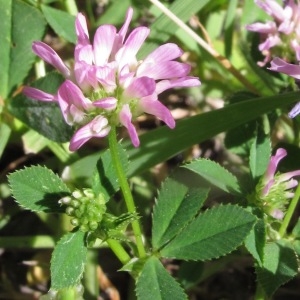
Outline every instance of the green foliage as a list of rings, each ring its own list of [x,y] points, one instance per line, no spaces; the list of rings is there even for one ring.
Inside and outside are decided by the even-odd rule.
[[[253,180],[257,183],[259,178],[264,174],[267,168],[271,154],[271,144],[270,140],[268,136],[263,134],[258,134],[252,145],[250,152],[250,158],[249,162],[251,173]]]
[[[125,148],[127,148],[130,161],[131,161],[128,174],[131,175],[139,173],[177,154],[191,146],[206,140],[220,133],[236,127],[249,121],[278,107],[286,106],[294,102],[299,100],[299,92],[292,92],[279,95],[267,97],[250,99],[245,101],[224,107],[224,108],[201,114],[182,120],[178,121],[175,129],[171,130],[166,126],[158,128],[140,136],[140,148],[134,148],[130,143],[126,144]]]
[[[199,188],[190,188],[186,185],[177,181],[175,178],[168,178],[162,185],[153,213],[152,242],[153,249],[158,249],[162,247],[183,229],[195,216],[199,211],[207,197],[208,190]]]
[[[63,11],[55,9],[45,5],[41,5],[42,11],[47,21],[56,33],[68,41],[74,44],[75,44],[77,39],[75,31],[75,16],[73,16]]]
[[[17,0],[0,0],[0,8],[1,6],[0,15],[1,22],[0,43],[1,47],[0,52],[1,61],[0,76],[0,96],[5,99],[6,99],[13,89],[20,85],[28,73],[35,59],[35,55],[31,50],[31,45],[34,40],[39,40],[42,38],[46,24],[42,14],[35,8],[27,4],[23,1]]]
[[[264,259],[264,251],[266,240],[266,231],[265,224],[264,220],[260,219],[259,218],[257,222],[254,226],[250,233],[247,237],[245,241],[245,245],[247,249],[251,254],[256,261],[260,267],[263,263]]]
[[[151,299],[160,300],[172,299],[175,300],[183,300],[188,299],[184,292],[180,286],[175,280],[166,270],[161,263],[156,257],[150,257],[146,262],[142,270],[140,275],[137,280],[136,287],[137,300],[153,300]]]
[[[187,226],[168,244],[160,251],[162,257],[190,260],[207,260],[225,255],[236,249],[245,239],[251,230],[256,220],[255,216],[238,206],[230,205],[222,205],[208,210],[198,216]]]
[[[119,190],[119,183],[117,177],[116,172],[114,168],[110,152],[109,149],[101,153],[96,165],[96,169],[94,169],[93,179],[93,183],[92,187],[95,194],[102,193],[107,202],[109,198]],[[119,156],[120,156],[124,170],[127,172],[128,168],[128,160],[127,155],[125,151],[119,143],[118,148]]]
[[[51,140],[61,143],[69,141],[73,132],[72,128],[64,121],[61,111],[57,103],[51,103],[30,99],[22,94],[18,94],[9,104],[8,108],[11,113],[27,125],[42,135]],[[63,80],[63,78],[60,74],[53,72],[38,80],[31,86],[42,90],[48,93],[55,94]]]
[[[297,273],[298,269],[298,265],[297,258],[293,249],[289,244],[278,241],[278,242],[267,243],[264,252],[264,258],[263,266],[257,266],[256,268],[257,278],[259,283],[266,294],[268,298],[274,293],[279,286],[285,283],[293,278]]]
[[[51,290],[57,290],[62,289],[74,286],[78,284],[82,276],[84,269],[85,261],[86,263],[87,249],[85,243],[85,234],[79,230],[75,232],[67,233],[57,244],[53,252],[51,262]]]
[[[210,160],[204,159],[197,159],[186,165],[184,167],[194,172],[202,177],[210,183],[218,187],[224,191],[232,194],[241,195],[241,190],[237,179],[234,175],[218,164]]]
[[[57,212],[62,212],[63,210],[58,201],[63,197],[70,194],[70,192],[68,188],[60,178],[50,170],[44,167],[38,166],[33,166],[13,173],[8,176],[9,183],[14,197],[21,206],[32,211]]]

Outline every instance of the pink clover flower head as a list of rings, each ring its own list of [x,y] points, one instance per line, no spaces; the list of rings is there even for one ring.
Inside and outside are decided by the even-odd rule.
[[[159,94],[170,88],[199,86],[201,83],[197,77],[188,76],[191,68],[188,64],[176,61],[184,52],[176,44],[170,43],[162,45],[152,52],[143,60],[137,60],[137,54],[151,31],[145,26],[136,27],[129,35],[128,31],[134,10],[130,7],[127,12],[123,26],[118,30],[112,25],[101,25],[96,31],[92,43],[90,39],[86,20],[83,14],[79,13],[76,18],[75,25],[77,40],[74,52],[74,61],[73,68],[68,67],[51,47],[42,42],[33,42],[33,51],[44,60],[62,73],[66,80],[59,88],[57,94],[52,95],[30,87],[24,87],[24,94],[31,98],[42,101],[54,101],[58,103],[65,120],[69,125],[74,126],[78,129],[72,138],[70,144],[70,148],[73,152],[78,149],[92,137],[102,138],[108,134],[112,126],[126,126],[129,136],[134,146],[138,147],[140,143],[136,129],[133,124],[135,119],[143,113],[152,114],[162,121],[170,128],[175,128],[175,122],[169,109],[159,101]]]
[[[257,32],[259,33],[261,42],[259,45],[259,49],[265,57],[263,61],[257,63],[261,66],[266,65],[273,57],[281,55],[286,60],[292,62],[300,60],[300,3],[293,0],[288,0],[284,1],[282,6],[275,0],[255,0],[255,3],[269,15],[274,19],[265,23],[257,22],[246,26],[246,30]]]
[[[298,185],[298,181],[293,177],[300,176],[300,170],[292,171],[280,174],[279,172],[276,172],[279,163],[287,154],[286,150],[282,148],[278,148],[275,155],[271,156],[267,169],[265,173],[261,178],[256,188],[256,200],[257,204],[261,207],[266,214],[276,219],[282,219],[284,216],[285,210],[288,203],[289,199],[293,197],[294,193],[292,189]]]

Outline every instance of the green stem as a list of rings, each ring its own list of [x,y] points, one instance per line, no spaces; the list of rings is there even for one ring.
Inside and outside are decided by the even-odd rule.
[[[127,264],[130,260],[131,258],[128,254],[124,249],[120,243],[116,240],[111,239],[107,239],[106,242],[110,248],[118,258],[123,265]]]
[[[118,178],[119,182],[124,198],[127,208],[128,212],[132,213],[136,213],[136,208],[129,185],[127,179],[118,151],[118,145],[116,132],[116,128],[114,127],[110,130],[109,139],[109,143],[113,164],[117,173]],[[146,256],[146,253],[143,242],[142,237],[140,225],[138,220],[132,221],[132,226],[136,241],[138,253],[141,258]]]
[[[282,238],[285,235],[286,231],[287,228],[298,203],[300,195],[300,184],[299,184],[295,192],[295,194],[291,201],[287,211],[284,218],[283,222],[279,230],[279,233]]]
[[[72,15],[76,16],[78,14],[78,10],[75,0],[65,0],[65,5],[67,13],[68,12]]]
[[[264,291],[263,290],[261,287],[262,286],[258,283],[257,283],[255,296],[254,299],[255,300],[266,300]]]

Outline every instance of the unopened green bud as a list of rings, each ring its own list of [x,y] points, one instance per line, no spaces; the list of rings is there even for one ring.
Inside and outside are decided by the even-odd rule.
[[[79,224],[79,220],[77,218],[73,218],[72,220],[71,218],[71,224],[74,226],[78,226]]]
[[[81,192],[82,191],[76,190],[75,190],[72,194],[73,197],[77,199],[83,198],[81,197],[83,196]]]
[[[72,206],[75,208],[76,208],[80,207],[80,203],[81,205],[80,201],[76,200],[72,200],[70,204]]]
[[[75,217],[80,218],[82,215],[82,210],[81,212],[79,208],[77,209],[75,209],[74,214]]]
[[[72,199],[70,196],[68,196],[61,198],[59,201],[59,203],[64,204],[66,205],[70,203]]]
[[[81,224],[86,225],[88,224],[89,220],[86,216],[83,216],[83,218],[81,218]]]
[[[90,199],[93,199],[95,196],[92,190],[90,189],[84,189],[83,191],[84,195]]]
[[[86,225],[82,225],[84,224],[80,225],[79,229],[83,232],[85,232],[89,231],[89,227]]]
[[[98,226],[98,223],[95,221],[91,221],[90,223],[89,221],[89,226],[90,230],[96,230]]]
[[[66,208],[66,214],[70,216],[73,215],[74,211],[74,208],[69,206],[69,207]]]

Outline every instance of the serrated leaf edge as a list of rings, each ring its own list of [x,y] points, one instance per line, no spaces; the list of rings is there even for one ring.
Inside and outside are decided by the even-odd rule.
[[[183,259],[181,260],[188,261],[210,261],[213,259],[217,259],[221,257],[223,257],[233,252],[234,251],[243,244],[245,240],[249,235],[251,230],[250,230],[248,234],[245,236],[244,240],[233,249],[230,251],[225,253],[225,254],[204,259],[205,260],[195,259]],[[205,214],[210,213],[213,209],[221,207],[229,206],[242,208],[242,207],[238,205],[228,204],[222,205],[224,204],[220,204],[218,205],[206,210],[198,216],[202,215],[201,216]],[[177,259],[177,258],[173,256],[169,256],[165,257],[166,256],[160,256],[163,257],[173,259]],[[249,212],[251,214],[257,219],[257,217],[253,214]],[[252,230],[255,223],[257,222],[254,222],[252,226]],[[191,223],[187,224],[190,225]]]
[[[195,159],[179,167],[184,168],[185,168],[194,173],[202,177],[202,176],[195,171],[189,168],[188,166],[199,161],[208,161],[213,164],[221,168],[230,176],[234,177],[238,186],[240,190],[241,188],[240,182],[239,182],[237,177],[227,169],[223,166],[214,161],[207,158],[200,158],[202,157]],[[231,193],[238,195],[241,195],[242,193],[242,191],[238,192],[239,191],[232,191]],[[203,178],[207,181],[207,179]]]
[[[8,182],[8,186],[12,196],[19,206],[26,210],[28,210],[34,212],[41,212],[40,210],[30,209],[27,207],[23,205],[16,199],[14,195],[13,190],[11,183],[10,175],[14,174],[21,173],[26,170],[36,168],[45,169],[51,172],[52,172],[52,174],[60,180],[63,185],[64,183],[64,185],[71,195],[71,192],[69,188],[57,174],[53,172],[54,171],[50,169],[45,166],[37,165],[35,166],[26,166],[22,169],[13,171],[7,175]]]

